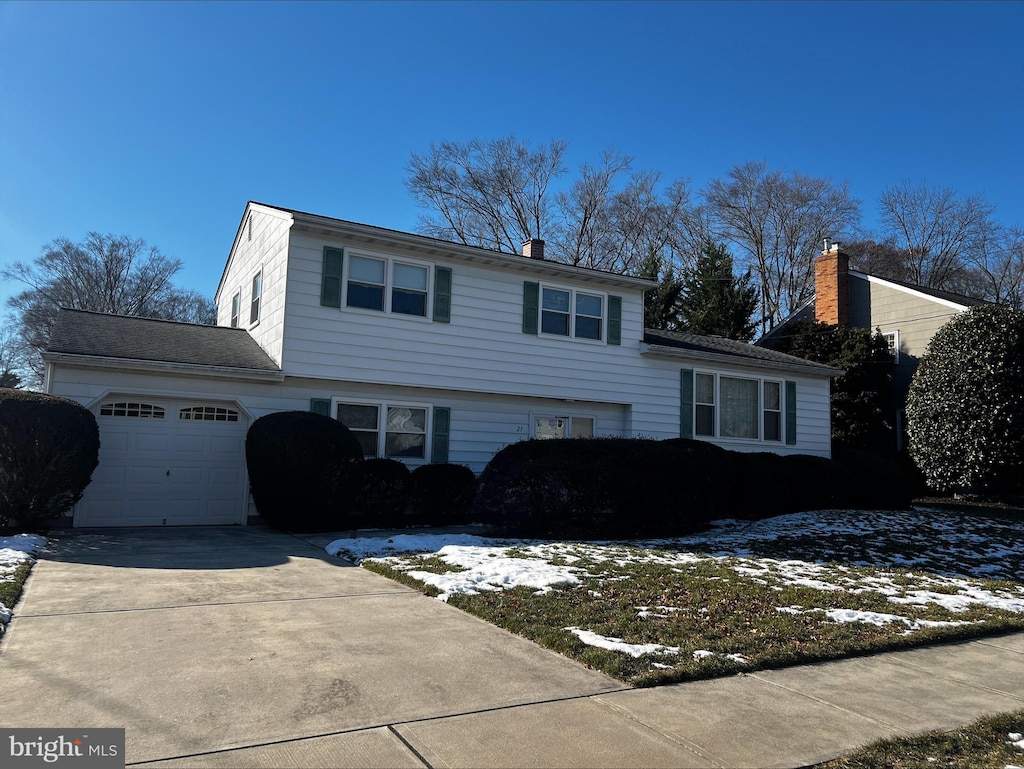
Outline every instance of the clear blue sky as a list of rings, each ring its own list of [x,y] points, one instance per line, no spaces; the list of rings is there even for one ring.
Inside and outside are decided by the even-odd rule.
[[[765,159],[773,167],[849,181],[872,227],[881,190],[905,179],[986,195],[1003,223],[1024,226],[1024,2],[311,2],[0,2],[0,264],[32,259],[56,236],[81,240],[89,230],[138,236],[186,264],[178,283],[212,296],[247,199],[409,231],[415,230],[418,212],[403,184],[408,156],[436,141],[498,138],[512,133],[535,142],[559,138],[570,142],[569,165],[592,161],[611,145],[635,157],[635,166],[691,179],[695,190],[742,162]],[[19,288],[0,282],[0,302]]]

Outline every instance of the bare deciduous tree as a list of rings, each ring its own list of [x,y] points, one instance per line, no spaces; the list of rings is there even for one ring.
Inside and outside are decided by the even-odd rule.
[[[550,223],[552,202],[549,190],[552,181],[565,172],[563,161],[567,143],[555,140],[534,150],[513,136],[492,141],[446,142],[431,145],[430,151],[422,155],[413,152],[408,168],[407,187],[419,204],[437,213],[421,217],[420,228],[425,234],[470,245],[516,252],[524,241],[533,238],[545,238]]]
[[[972,250],[971,263],[971,271],[977,275],[982,291],[982,296],[990,301],[1024,310],[1024,229],[1017,227],[1003,227],[986,239],[979,247]]]
[[[0,388],[18,388],[22,382],[23,352],[23,347],[17,334],[12,319],[5,319],[0,329]]]
[[[556,193],[554,183],[567,172],[563,163],[567,143],[554,141],[535,149],[511,136],[497,141],[435,144],[423,155],[412,153],[406,185],[418,203],[434,212],[421,218],[420,228],[423,233],[450,240],[517,253],[523,240],[541,238],[548,242],[547,257],[574,265],[636,274],[652,249],[661,253],[670,264],[697,252],[707,235],[704,218],[691,205],[686,183],[680,180],[660,191],[661,174],[651,171],[631,171],[632,158],[613,150],[606,151],[597,165],[584,164],[572,184]]]
[[[883,235],[907,253],[908,280],[919,285],[935,288],[964,291],[972,281],[965,273],[971,262],[977,259],[978,252],[991,242],[998,228],[992,217],[995,207],[978,195],[961,197],[950,187],[928,187],[925,183],[914,184],[905,181],[900,184],[886,189],[880,198],[880,220],[883,226]]]
[[[171,281],[182,266],[180,260],[167,258],[155,247],[148,247],[142,239],[90,232],[84,242],[76,243],[64,238],[53,240],[31,264],[17,262],[3,272],[5,278],[17,280],[29,288],[8,300],[15,314],[18,339],[26,352],[25,362],[37,385],[41,382],[44,368],[39,354],[47,345],[59,308],[63,307],[119,314],[203,323],[215,323],[215,308],[212,302],[196,292],[176,288]]]
[[[860,202],[849,195],[847,182],[835,183],[828,179],[811,177],[795,172],[788,178],[779,170],[769,170],[765,161],[736,165],[725,179],[714,179],[704,191],[709,213],[721,236],[740,249],[759,286],[761,325],[764,330],[779,322],[813,293],[814,260],[825,237],[842,238],[859,222]]]

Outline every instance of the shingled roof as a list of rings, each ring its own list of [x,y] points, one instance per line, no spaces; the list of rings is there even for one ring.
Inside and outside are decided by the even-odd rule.
[[[832,376],[842,373],[842,370],[822,364],[747,343],[718,336],[705,336],[679,332],[645,329],[642,342],[655,347],[670,348],[684,352],[693,353],[695,357],[723,360],[733,356],[738,364],[745,361],[771,364],[774,367],[798,370]]]
[[[204,325],[61,308],[46,350],[46,354],[66,354],[127,360],[182,364],[254,371],[279,372],[279,367],[244,329]]]

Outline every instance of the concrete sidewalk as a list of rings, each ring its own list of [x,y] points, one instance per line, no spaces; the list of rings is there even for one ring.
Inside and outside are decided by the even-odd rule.
[[[1024,634],[638,691],[399,584],[326,555],[310,542],[257,527],[61,532],[37,564],[0,650],[0,723],[5,726],[126,727],[128,764],[158,767],[621,767],[798,767],[826,760],[877,738],[961,725],[982,714],[1024,708]]]

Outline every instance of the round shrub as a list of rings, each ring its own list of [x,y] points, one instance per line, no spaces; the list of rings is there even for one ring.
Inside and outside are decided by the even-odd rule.
[[[914,488],[914,480],[900,464],[899,458],[890,459],[868,451],[837,447],[833,451],[833,460],[845,468],[851,479],[849,483],[845,507],[865,509],[908,509],[911,505]]]
[[[731,506],[731,517],[747,520],[757,520],[772,516],[794,512],[793,485],[802,481],[791,470],[783,456],[769,452],[730,452],[733,456],[733,471],[735,475],[730,487],[728,502]]]
[[[0,389],[0,527],[17,527],[23,530],[37,529],[49,519],[65,513],[80,499],[98,463],[99,433],[95,417],[88,409],[69,399],[20,390]]]
[[[467,466],[445,463],[423,465],[412,470],[411,508],[417,523],[435,526],[464,524],[468,522],[470,509],[476,492],[476,476]]]
[[[1024,311],[1004,307],[978,306],[952,318],[932,337],[911,383],[906,407],[910,454],[930,485],[940,491],[958,491],[997,497],[1024,494]]]
[[[497,453],[481,475],[472,516],[507,535],[576,537],[581,539],[679,535],[699,529],[719,513],[706,484],[695,480],[702,471],[692,471],[694,482],[688,482],[690,473],[686,453],[666,442],[641,439],[600,438],[596,439],[533,440],[513,444]]]
[[[360,527],[375,528],[389,528],[404,525],[406,509],[409,503],[411,487],[411,476],[408,467],[398,460],[386,458],[372,458],[364,461],[361,469],[362,473],[360,489],[356,502],[357,515],[356,522]]]
[[[287,411],[266,415],[252,423],[246,437],[246,460],[253,500],[262,518],[271,526],[286,531],[326,531],[350,528],[361,476],[362,452],[356,437],[339,421],[310,412]]]

